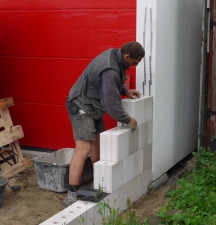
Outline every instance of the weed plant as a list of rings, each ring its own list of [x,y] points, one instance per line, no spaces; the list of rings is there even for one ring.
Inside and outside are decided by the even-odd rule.
[[[99,208],[98,212],[100,215],[102,219],[101,224],[104,225],[148,225],[148,221],[145,218],[143,222],[140,222],[140,220],[136,215],[135,211],[132,208],[132,206],[131,201],[129,197],[127,197],[127,207],[126,216],[124,220],[121,217],[119,213],[119,208],[111,208],[108,203],[104,202],[101,202],[98,204]]]
[[[172,191],[167,194],[169,198],[167,205],[161,208],[157,214],[157,216],[163,219],[163,224],[170,225],[216,225],[216,153],[208,149],[201,148],[198,153],[192,153],[197,160],[196,164],[192,170],[185,177],[178,180],[176,189]]]

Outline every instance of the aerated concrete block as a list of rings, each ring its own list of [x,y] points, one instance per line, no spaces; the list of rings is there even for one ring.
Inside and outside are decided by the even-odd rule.
[[[122,160],[119,162],[99,161],[95,163],[94,164],[94,188],[98,190],[100,186],[102,188],[104,192],[109,193],[111,193],[116,190],[123,185],[123,162]]]
[[[127,183],[129,181],[135,177],[143,172],[143,149],[140,150],[134,153],[123,159],[123,184]]]
[[[94,221],[94,223],[99,224],[99,223],[101,220],[101,216],[97,213],[98,209],[97,203],[94,203],[86,201],[77,201],[77,202],[73,204],[78,208],[80,208],[84,209],[84,212],[81,214],[80,215],[81,220],[79,224],[87,225],[91,225],[93,224],[92,221]]]
[[[151,144],[152,144],[153,132],[153,121],[152,120],[148,122],[148,142],[146,143]]]
[[[111,129],[110,129],[100,134],[100,160],[106,161],[117,162],[129,155],[129,151],[130,143],[129,145],[130,139],[130,135],[131,131],[130,128],[122,127],[116,127]]]
[[[148,123],[146,122],[138,126],[138,128],[137,128],[139,133],[138,144],[138,150],[146,148],[146,147],[148,143]]]
[[[118,206],[121,210],[120,211],[124,210],[126,207],[126,203],[127,197],[129,197],[132,203],[139,199],[142,196],[147,193],[148,187],[152,180],[152,175],[149,173],[152,171],[147,170],[146,171],[139,175],[135,177],[131,180],[122,186],[117,190],[118,194],[117,193],[118,199]]]
[[[95,205],[96,205],[96,203],[92,203],[86,202],[86,204],[82,203],[82,201],[78,201],[61,211],[55,215],[39,225],[50,225],[59,224],[76,225],[81,224],[81,223],[83,219],[81,216],[83,214],[87,213],[89,209]]]
[[[144,110],[144,102],[142,98],[137,98],[133,99],[123,99],[122,101],[122,105],[124,109],[129,115],[137,120],[137,125],[139,125],[143,123],[144,123],[144,116],[143,118]]]
[[[143,167],[143,171],[144,171],[152,167],[152,144],[148,144],[146,148],[144,149],[143,160],[144,160]]]
[[[53,225],[57,224],[76,225],[84,224],[85,225],[92,225],[91,217],[93,217],[94,224],[101,224],[101,216],[97,213],[98,209],[97,203],[92,203],[79,201],[73,204],[39,225]],[[106,197],[101,201],[109,204],[111,208],[120,208],[118,212],[123,212],[126,208],[126,201],[127,197],[130,197],[132,203],[140,198],[143,194],[147,193],[147,188],[150,182],[152,182],[152,168],[139,175],[128,182]],[[82,223],[84,217],[85,221]]]
[[[152,120],[153,116],[153,97],[151,96],[147,96],[141,95],[141,97],[140,98],[130,99],[123,99],[122,101],[122,105],[124,109],[129,115],[137,120],[137,125],[143,124],[145,122]],[[119,122],[118,121],[117,126],[120,126],[123,125]]]
[[[129,134],[129,154],[127,155],[130,155],[136,152],[137,150],[138,152],[139,146],[139,133],[140,131],[138,127],[136,130],[134,130],[130,129]]]
[[[136,200],[134,201],[138,200],[138,197],[139,199],[141,195],[142,196],[147,193],[149,184],[148,181],[149,181],[148,176],[148,172],[147,170],[145,171],[137,177],[136,178],[134,182],[137,187],[137,191],[134,197]]]
[[[153,118],[153,97],[151,96],[143,96],[144,102],[144,122],[147,122],[152,120]]]

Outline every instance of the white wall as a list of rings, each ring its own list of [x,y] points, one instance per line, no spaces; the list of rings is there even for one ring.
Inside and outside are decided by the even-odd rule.
[[[137,88],[145,95],[152,95],[154,99],[153,118],[153,180],[159,177],[187,155],[197,148],[198,130],[199,86],[200,63],[202,20],[202,16],[203,0],[143,0],[137,0],[137,41],[143,44],[146,51],[145,59],[138,65],[136,78]]]

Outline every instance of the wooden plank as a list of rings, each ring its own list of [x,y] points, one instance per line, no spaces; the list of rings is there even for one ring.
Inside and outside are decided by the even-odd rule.
[[[18,140],[16,141],[12,143],[11,142],[11,147],[12,147],[14,152],[18,155],[19,159],[19,160],[23,160],[23,156],[22,153]]]
[[[14,105],[14,102],[12,97],[8,97],[10,98],[5,98],[0,100],[0,109],[3,109],[11,106]]]
[[[20,162],[12,166],[6,170],[2,171],[0,174],[5,177],[8,178],[10,178],[15,175],[21,172],[27,168],[33,165],[32,161],[30,157],[27,157],[25,158]]]
[[[3,125],[5,129],[11,129],[9,128],[14,125],[13,124],[10,114],[10,113],[8,108],[3,108],[5,109],[1,109],[0,112],[1,117]]]
[[[19,140],[19,139],[24,137],[24,135],[21,125],[18,125],[13,127],[9,130],[4,130],[0,132],[0,147],[1,147],[16,141]]]

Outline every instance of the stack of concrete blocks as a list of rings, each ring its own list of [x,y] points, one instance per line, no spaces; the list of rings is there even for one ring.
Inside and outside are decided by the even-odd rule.
[[[118,122],[116,127],[100,134],[100,161],[94,164],[94,188],[98,189],[100,186],[104,192],[110,193],[114,192],[129,182],[137,177],[139,179],[144,172],[151,168],[152,164],[152,104],[153,106],[152,97],[141,96],[141,98],[131,99],[126,99],[122,100],[122,106],[129,115],[137,120],[137,129],[133,130],[129,127]],[[124,196],[129,196],[133,201],[139,198],[140,192],[135,191],[135,193],[131,193],[130,197],[129,193],[124,193]],[[125,207],[126,197],[118,200],[119,206]],[[131,191],[136,190],[135,186],[137,185],[135,181]],[[146,184],[143,188],[146,189],[148,184]]]
[[[127,111],[129,115],[137,120],[137,129],[133,130],[129,127],[118,122],[116,127],[106,131],[100,134],[100,161],[94,164],[94,189],[102,188],[104,192],[110,193],[107,197],[102,200],[109,204],[112,207],[120,209],[120,212],[126,209],[126,203],[127,197],[130,197],[132,203],[134,202],[147,193],[148,186],[152,181],[152,136],[153,100],[152,96],[141,96],[140,98],[132,99],[122,99],[122,105],[126,112]],[[88,225],[92,225],[92,219],[95,224],[100,224],[101,218],[98,212],[98,203],[95,203],[83,201],[77,201],[77,202],[68,207],[41,224],[42,225],[52,225],[56,224],[75,225],[81,224]]]

